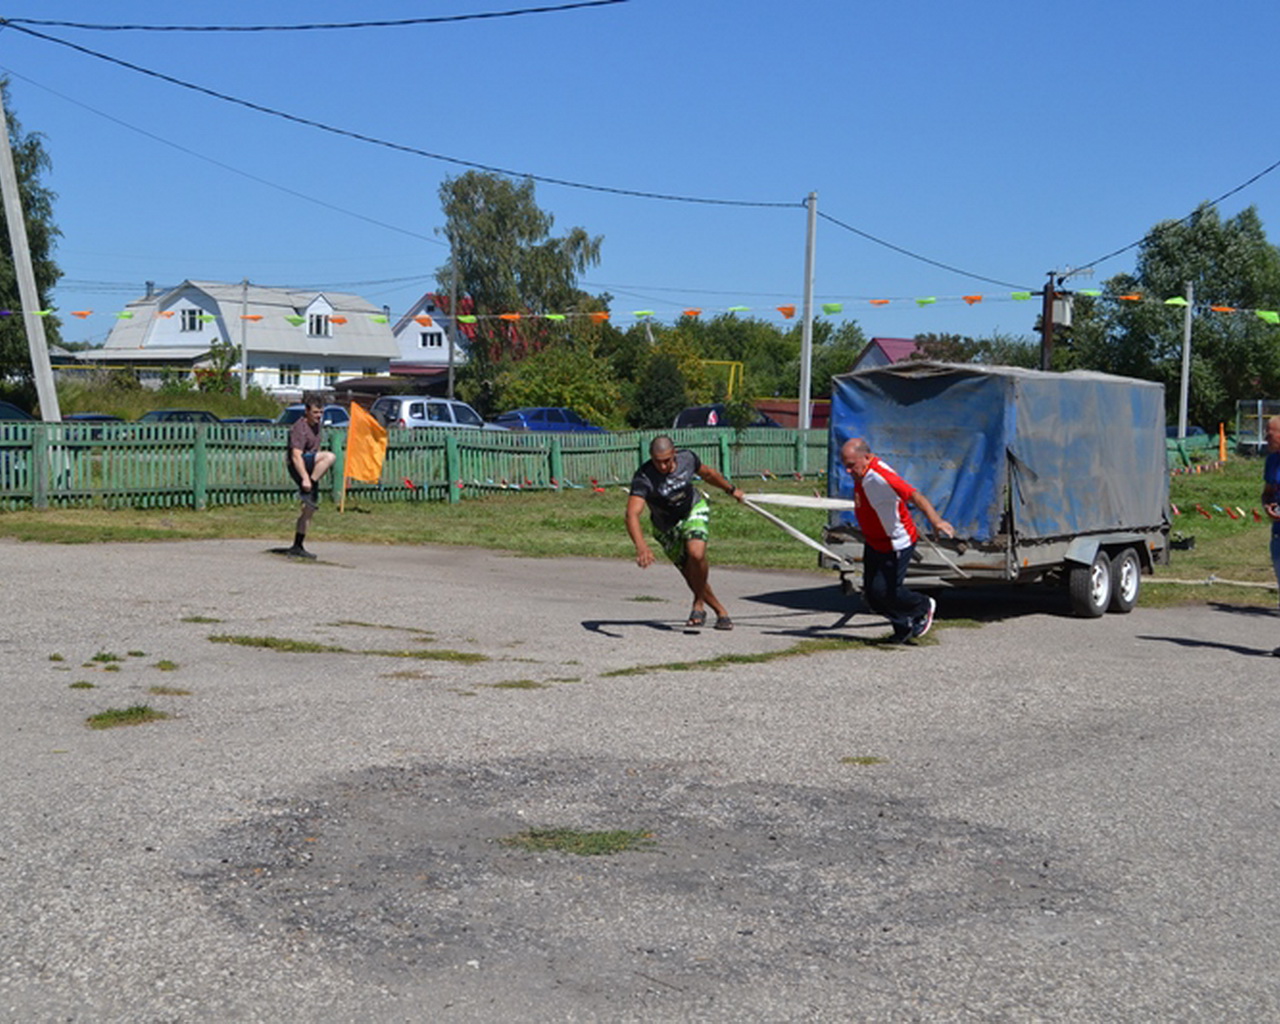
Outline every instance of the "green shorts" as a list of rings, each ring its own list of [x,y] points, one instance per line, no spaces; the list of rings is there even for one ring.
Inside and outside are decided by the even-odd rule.
[[[709,504],[705,498],[699,498],[693,505],[688,515],[665,531],[656,531],[656,537],[668,558],[677,566],[683,566],[686,556],[686,541],[693,539],[707,541],[709,537]]]

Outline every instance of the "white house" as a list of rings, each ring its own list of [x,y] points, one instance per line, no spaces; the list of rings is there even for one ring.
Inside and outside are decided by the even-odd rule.
[[[399,354],[391,363],[391,372],[398,376],[412,376],[426,378],[442,378],[447,375],[450,356],[449,349],[449,335],[453,327],[452,318],[443,310],[449,300],[433,293],[426,293],[416,301],[392,328]],[[458,333],[453,357],[454,367],[462,366],[467,360],[467,344],[470,328],[464,323]],[[470,308],[470,300],[464,297],[458,304],[464,313]]]
[[[211,346],[220,340],[246,352],[250,383],[283,398],[297,397],[304,391],[332,387],[340,377],[386,375],[399,350],[385,310],[356,295],[274,288],[250,284],[186,280],[175,288],[148,295],[125,306],[102,348],[79,353],[82,361],[103,366],[135,368],[144,382],[160,380],[166,373],[187,372],[208,364]]]

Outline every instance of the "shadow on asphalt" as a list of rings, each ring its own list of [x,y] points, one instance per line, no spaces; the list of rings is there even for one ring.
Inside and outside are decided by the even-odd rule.
[[[941,620],[962,618],[983,622],[992,622],[1038,614],[1070,617],[1071,613],[1067,595],[1064,589],[1052,586],[994,586],[926,591],[938,601],[937,617]],[[829,612],[843,617],[844,621],[857,614],[871,614],[859,594],[845,596],[836,583],[826,585],[765,592],[745,596],[743,600],[809,613]]]
[[[1215,611],[1228,613],[1271,618],[1276,618],[1276,609],[1269,606],[1259,606],[1253,605],[1247,606],[1228,604],[1220,602],[1209,602],[1208,607]]]
[[[1135,639],[1170,643],[1181,647],[1198,648],[1214,648],[1245,656],[1257,656],[1270,657],[1274,653],[1269,649],[1260,649],[1234,644],[1208,640],[1204,640],[1181,637],[1165,636],[1139,635]]]

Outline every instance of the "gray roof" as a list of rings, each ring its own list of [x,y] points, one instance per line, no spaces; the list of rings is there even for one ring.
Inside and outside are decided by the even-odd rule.
[[[255,352],[318,356],[348,356],[372,359],[396,359],[400,353],[389,324],[372,319],[384,316],[384,310],[358,295],[336,292],[305,291],[249,284],[246,290],[240,283],[186,281],[172,289],[128,303],[124,311],[133,315],[119,318],[103,347],[104,352],[125,355],[128,350],[182,347],[186,339],[172,330],[157,330],[157,325],[167,322],[156,315],[173,309],[185,300],[216,317],[207,330],[190,333],[190,348],[208,351],[211,334],[238,345],[244,323],[249,348]],[[330,337],[310,337],[305,326],[292,325],[285,317],[306,315],[307,308],[320,296],[332,307],[332,315],[347,318],[345,323],[333,325]],[[243,322],[242,315],[262,318]]]

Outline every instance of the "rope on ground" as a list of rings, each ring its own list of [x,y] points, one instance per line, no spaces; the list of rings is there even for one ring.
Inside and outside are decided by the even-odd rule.
[[[1218,584],[1250,588],[1277,589],[1277,583],[1229,580],[1212,575],[1200,580],[1191,580],[1156,577],[1149,577],[1144,580],[1144,584],[1165,583],[1193,586],[1202,586]]]

